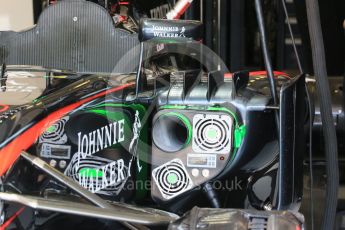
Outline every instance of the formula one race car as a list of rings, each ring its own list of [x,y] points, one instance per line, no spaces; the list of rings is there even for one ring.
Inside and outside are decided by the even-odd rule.
[[[270,229],[276,226],[284,226],[288,229],[302,229],[304,219],[296,212],[302,197],[302,176],[302,165],[305,148],[305,124],[308,119],[304,75],[291,78],[286,73],[275,72],[276,88],[279,92],[279,104],[273,103],[266,71],[229,73],[223,62],[199,42],[200,23],[190,21],[146,20],[141,21],[138,68],[135,73],[94,73],[86,71],[82,73],[31,66],[1,65],[0,117],[0,173],[1,177],[0,210],[3,227],[12,225],[26,229],[57,229],[62,227],[89,229],[112,229],[116,228],[147,229],[143,226],[165,227],[170,224],[170,229],[197,228],[193,215],[205,226],[212,227],[246,226],[250,229]],[[214,209],[191,209],[196,206]],[[270,211],[273,209],[287,210],[287,212]],[[118,63],[125,63],[133,61],[127,59]]]

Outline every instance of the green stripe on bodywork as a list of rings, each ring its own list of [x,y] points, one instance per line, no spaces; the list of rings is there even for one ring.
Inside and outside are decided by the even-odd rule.
[[[99,104],[95,106],[89,107],[92,109],[104,107],[108,107],[121,108],[129,108],[133,110],[137,110],[140,112],[138,113],[143,113],[143,115],[146,111],[146,109],[143,105],[139,104],[129,104],[131,105],[124,104],[117,104],[109,103],[105,103],[103,104]]]
[[[90,178],[99,178],[103,176],[103,172],[98,169],[88,168],[84,168],[80,170],[79,173],[80,176]]]
[[[243,125],[241,126],[236,129],[235,128],[234,137],[235,137],[234,146],[235,148],[239,148],[246,134],[246,127],[247,126]]]

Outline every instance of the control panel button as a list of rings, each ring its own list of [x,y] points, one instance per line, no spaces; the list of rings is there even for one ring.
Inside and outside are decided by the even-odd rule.
[[[207,169],[203,169],[202,172],[203,177],[208,178],[210,174],[210,171]]]
[[[198,177],[199,175],[199,170],[194,168],[193,170],[192,168],[192,174],[194,177]]]
[[[50,164],[50,166],[55,168],[57,164],[57,161],[53,159],[52,159],[49,164]]]
[[[62,170],[63,169],[66,167],[67,163],[67,162],[63,160],[59,162],[59,166]]]

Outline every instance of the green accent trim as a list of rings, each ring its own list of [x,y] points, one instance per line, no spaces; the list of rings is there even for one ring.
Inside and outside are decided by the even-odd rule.
[[[246,134],[246,126],[244,125],[241,126],[235,129],[234,134],[234,148],[238,149],[242,143],[243,140]]]
[[[139,113],[143,112],[144,113],[146,112],[146,108],[143,105],[139,104],[128,104],[130,105],[122,104],[105,103],[103,104],[99,104],[92,107],[87,108],[90,109],[92,109],[106,107],[110,107],[121,108],[121,107],[125,108],[129,108],[133,110],[138,110],[139,112]],[[143,114],[140,114],[141,115],[143,116]]]
[[[103,172],[98,169],[88,168],[84,168],[79,171],[79,175],[82,176],[90,178],[99,178],[103,176]]]
[[[161,115],[164,116],[174,116],[178,118],[180,120],[186,125],[188,132],[188,136],[186,141],[184,145],[184,147],[188,145],[190,142],[192,138],[192,132],[193,128],[188,118],[185,116],[176,112],[171,112]]]
[[[160,108],[162,109],[186,109],[189,107],[185,106],[173,105],[165,105]]]

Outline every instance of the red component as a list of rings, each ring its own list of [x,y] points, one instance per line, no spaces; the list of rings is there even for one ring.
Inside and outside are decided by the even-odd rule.
[[[127,2],[121,2],[120,0],[119,5],[129,5],[131,3]]]
[[[127,17],[125,16],[119,15],[118,20],[119,18],[119,22],[127,21]]]
[[[9,106],[7,105],[1,105],[0,103],[0,113],[3,112],[7,111],[9,108]]]
[[[267,71],[253,71],[255,72],[250,72],[250,74],[248,74],[252,77],[259,76],[267,76]],[[273,71],[274,76],[281,76],[289,78],[291,77],[286,73],[278,71]]]
[[[180,18],[185,12],[189,7],[190,5],[190,3],[185,3],[185,4],[181,9],[176,15],[173,19],[180,19]]]
[[[0,230],[4,230],[11,225],[11,224],[25,209],[25,207],[20,208],[11,218],[9,218],[1,227],[0,225]]]
[[[170,19],[179,19],[185,12],[189,7],[191,4],[193,0],[178,0],[175,5],[167,14],[167,18]]]
[[[49,114],[49,115],[25,131],[4,147],[0,151],[1,160],[0,163],[0,176],[4,175],[6,172],[13,164],[18,158],[23,150],[27,150],[39,137],[46,130],[60,119],[69,113],[82,105],[95,99],[106,95],[110,93],[119,91],[128,87],[135,83],[131,83],[107,90],[84,99],[78,102],[76,102]]]
[[[113,4],[112,6],[111,4],[111,12],[115,12],[117,8],[117,4]]]
[[[250,72],[249,75],[250,77],[263,76],[267,76],[267,71],[252,71],[254,72]],[[280,76],[290,79],[291,77],[286,73],[278,71],[273,71],[274,76],[276,77]],[[232,78],[232,73],[225,73],[224,76],[224,78]]]
[[[225,73],[224,76],[224,78],[232,78],[232,73]]]
[[[222,161],[226,158],[223,156],[221,156],[220,159]]]

